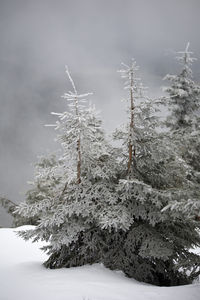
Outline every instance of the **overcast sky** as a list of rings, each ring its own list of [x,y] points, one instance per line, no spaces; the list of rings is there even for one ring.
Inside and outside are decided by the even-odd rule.
[[[65,107],[64,101],[59,97],[70,88],[65,73],[65,65],[68,65],[80,92],[94,92],[93,100],[97,108],[101,110],[105,128],[110,131],[124,121],[124,107],[120,100],[124,97],[123,83],[116,71],[120,68],[121,61],[128,63],[133,56],[137,61],[144,84],[149,87],[149,93],[156,96],[161,94],[160,86],[166,84],[162,80],[166,73],[173,73],[179,70],[174,58],[173,50],[181,50],[185,48],[187,42],[190,41],[191,49],[200,60],[200,42],[199,38],[200,18],[200,0],[65,0],[0,0],[0,194],[18,202],[24,199],[24,193],[28,188],[27,181],[32,179],[33,173],[33,164],[36,160],[38,155],[56,149],[55,134],[52,128],[45,128],[43,124],[52,123],[56,121],[49,115],[51,111],[61,112]],[[200,82],[200,62],[196,61],[193,69],[195,78]],[[8,225],[5,215],[0,210],[0,225]]]

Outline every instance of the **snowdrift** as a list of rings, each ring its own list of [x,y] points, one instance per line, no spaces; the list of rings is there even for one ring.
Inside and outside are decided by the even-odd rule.
[[[33,243],[24,241],[16,235],[16,231],[29,228],[32,226],[24,226],[14,229],[0,229],[0,300],[93,300],[184,300],[200,300],[200,283],[197,282],[191,285],[174,287],[158,287],[138,282],[133,279],[126,278],[121,272],[115,272],[105,268],[104,266],[97,264],[90,266],[86,266],[67,269],[51,270],[44,268],[42,264],[47,257],[39,248],[42,246],[42,243]],[[200,253],[200,249],[195,250]]]

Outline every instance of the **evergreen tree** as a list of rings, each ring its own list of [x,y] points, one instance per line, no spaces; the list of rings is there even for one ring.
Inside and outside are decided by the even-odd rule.
[[[85,98],[88,94],[80,95],[77,91],[68,69],[66,69],[67,74],[73,88],[73,92],[64,93],[64,97],[67,101],[68,105],[68,110],[62,113],[52,113],[59,118],[55,126],[59,133],[58,140],[60,141],[63,153],[61,158],[62,164],[57,164],[50,167],[50,177],[47,182],[45,177],[42,194],[36,195],[40,197],[39,201],[27,202],[19,205],[17,212],[24,217],[28,216],[35,217],[39,219],[37,226],[32,230],[21,232],[20,235],[26,239],[33,238],[35,242],[39,239],[47,241],[48,245],[43,248],[50,256],[45,266],[51,268],[78,266],[83,264],[96,262],[101,260],[104,244],[104,237],[107,233],[106,229],[101,231],[107,215],[107,205],[114,205],[116,198],[113,190],[113,186],[116,180],[115,175],[116,163],[115,165],[112,149],[105,140],[100,121],[95,111],[94,107],[86,107]],[[43,176],[39,172],[40,183]],[[30,196],[34,198],[36,196],[31,193]]]
[[[0,199],[0,204],[5,210],[13,219],[12,220],[12,226],[20,226],[26,224],[30,224],[28,223],[23,223],[22,219],[18,216],[20,215],[16,215],[14,212],[17,206],[17,204],[9,199],[8,199],[5,197],[1,196]]]
[[[137,67],[134,60],[130,67],[125,65],[121,72],[126,80],[125,87],[129,93],[128,122],[124,129],[115,131],[115,139],[122,139],[122,147],[114,150],[106,141],[101,127],[101,123],[92,107],[87,108],[84,103],[87,95],[79,95],[68,70],[67,74],[73,86],[73,92],[65,93],[64,97],[69,104],[67,112],[56,114],[59,119],[56,124],[56,128],[59,132],[58,139],[61,144],[63,153],[54,171],[50,167],[50,174],[56,178],[56,185],[50,184],[45,185],[44,193],[39,202],[21,204],[16,210],[21,216],[37,217],[39,221],[35,229],[19,233],[26,239],[33,238],[35,242],[40,239],[47,241],[48,245],[43,248],[50,256],[45,266],[51,268],[77,266],[89,263],[102,262],[109,268],[122,270],[129,276],[138,280],[160,285],[174,285],[188,283],[198,276],[199,256],[189,252],[190,248],[200,244],[198,229],[199,224],[192,218],[185,219],[185,214],[179,210],[173,210],[172,214],[167,208],[171,201],[180,201],[195,198],[197,191],[193,189],[193,182],[188,178],[192,176],[191,169],[178,154],[176,147],[171,147],[168,137],[155,131],[161,122],[156,116],[158,101],[153,102],[146,97],[142,97],[143,86],[137,75]],[[53,175],[55,170],[59,177]]]
[[[23,217],[19,214],[15,212],[17,207],[17,203],[14,202],[4,197],[0,197],[0,202],[1,206],[5,209],[8,214],[12,216],[12,222],[11,226],[14,227],[18,227],[24,225],[35,225],[37,221],[37,219],[29,217]]]
[[[177,142],[177,147],[185,161],[195,169],[195,170],[200,171],[200,159],[199,155],[200,151],[200,86],[196,84],[193,80],[193,74],[191,68],[192,63],[197,59],[192,57],[193,52],[189,51],[189,44],[188,42],[186,49],[177,53],[177,57],[176,58],[179,62],[182,68],[178,75],[166,75],[165,79],[166,79],[170,82],[170,86],[163,89],[170,95],[168,102],[167,100],[166,102],[169,108],[170,113],[165,123],[170,130],[171,137]]]
[[[163,89],[171,96],[167,102],[170,112],[165,124],[170,130],[168,133],[169,138],[171,139],[176,150],[187,165],[188,171],[188,178],[193,184],[192,188],[195,194],[194,199],[189,198],[186,200],[178,202],[173,202],[168,206],[173,210],[180,210],[185,214],[198,220],[200,220],[200,199],[199,195],[200,173],[200,86],[193,81],[193,74],[191,69],[192,63],[197,59],[192,57],[193,52],[189,51],[189,42],[184,51],[177,52],[177,59],[181,66],[181,72],[177,75],[166,75],[165,79],[169,80],[170,86]]]
[[[16,203],[14,203],[14,202],[10,200],[5,197],[2,197],[1,195],[0,200],[0,205],[5,209],[7,213],[13,217],[13,211],[14,211],[16,207]]]
[[[182,129],[192,128],[192,130],[199,128],[200,108],[200,87],[192,80],[193,74],[191,68],[192,63],[197,59],[192,57],[193,52],[189,51],[189,43],[188,43],[185,50],[177,52],[177,56],[176,58],[180,64],[182,68],[178,75],[166,75],[164,79],[169,81],[172,84],[168,87],[165,87],[164,90],[168,93],[170,97],[168,102],[170,113],[167,119],[166,124],[170,129],[174,131]]]
[[[50,192],[51,194],[55,188],[58,184],[61,179],[61,174],[57,174],[56,171],[58,169],[62,170],[62,168],[57,168],[62,166],[62,161],[57,159],[56,154],[52,154],[48,156],[43,156],[39,157],[38,162],[34,165],[35,170],[34,179],[32,182],[29,182],[31,188],[27,191],[24,205],[26,206],[34,204],[36,205],[40,205],[40,202],[48,197]],[[13,218],[12,226],[16,227],[24,225],[36,225],[38,221],[40,215],[32,216],[28,215],[24,216],[16,211],[18,206],[16,203],[4,197],[0,197],[0,203],[2,206]]]
[[[199,274],[198,266],[200,261],[199,256],[191,253],[188,249],[199,244],[200,240],[195,221],[190,219],[186,222],[181,212],[177,212],[171,215],[168,210],[161,210],[172,201],[195,197],[190,189],[191,184],[187,178],[187,167],[171,146],[166,137],[155,130],[160,123],[155,113],[159,101],[152,102],[149,98],[141,100],[143,87],[137,75],[137,67],[134,60],[130,67],[125,65],[121,76],[126,79],[125,86],[129,93],[128,122],[124,129],[115,131],[115,138],[122,139],[122,148],[123,158],[120,157],[121,171],[118,187],[118,204],[123,212],[120,216],[123,227],[113,229],[113,234],[108,237],[110,245],[104,259],[104,264],[110,268],[123,270],[129,276],[138,280],[160,285],[174,285],[188,283]],[[116,216],[119,225],[119,215]],[[187,270],[191,271],[189,276]]]

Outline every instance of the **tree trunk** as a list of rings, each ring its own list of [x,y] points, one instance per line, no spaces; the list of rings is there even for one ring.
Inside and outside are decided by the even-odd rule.
[[[134,126],[134,107],[133,90],[133,73],[131,70],[130,76],[131,74],[130,91],[130,100],[131,104],[130,109],[131,116],[130,121],[130,129],[129,144],[128,146],[129,150],[129,154],[128,169],[128,173],[130,172],[131,166],[133,160],[133,156],[135,156],[135,149],[133,149],[132,140],[132,138],[131,138]]]
[[[80,184],[81,182],[81,152],[80,145],[81,147],[80,136],[77,142],[77,150],[78,154],[77,169],[77,184]]]

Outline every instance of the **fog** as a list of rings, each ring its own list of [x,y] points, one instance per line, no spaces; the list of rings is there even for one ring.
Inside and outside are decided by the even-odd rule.
[[[80,92],[94,92],[92,99],[98,109],[101,110],[105,128],[109,133],[124,120],[124,104],[120,101],[125,95],[123,88],[123,83],[116,71],[120,68],[121,61],[128,63],[133,56],[140,66],[140,73],[144,83],[149,87],[149,93],[154,96],[161,95],[161,85],[165,84],[162,79],[166,73],[173,73],[179,70],[174,58],[174,50],[183,50],[189,40],[196,57],[200,59],[200,43],[199,39],[200,17],[200,0],[166,0],[77,0],[31,0],[0,0],[0,131],[0,195],[5,196],[16,202],[23,200],[25,192],[28,188],[27,181],[33,177],[33,164],[36,160],[38,155],[57,148],[55,141],[55,133],[53,129],[44,127],[44,124],[52,123],[56,120],[50,115],[51,110],[58,112],[65,109],[65,103],[61,97],[70,87],[65,74],[65,64],[69,67]],[[5,226],[11,225],[8,216],[0,209],[0,225]],[[200,64],[198,60],[193,67],[195,79],[200,80]]]

